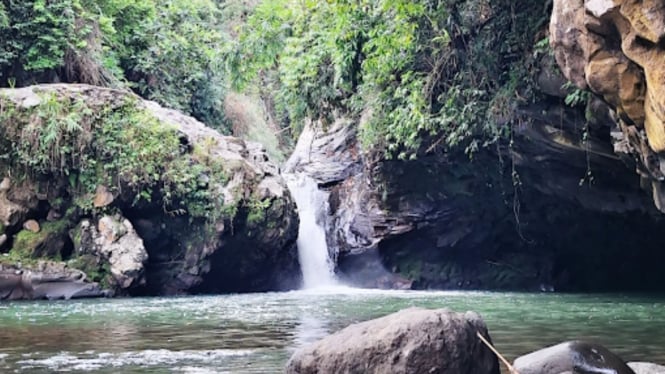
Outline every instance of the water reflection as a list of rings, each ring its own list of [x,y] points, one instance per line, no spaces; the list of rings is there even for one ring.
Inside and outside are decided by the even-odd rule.
[[[295,329],[293,336],[294,336],[291,346],[292,350],[293,350],[318,340],[327,335],[330,334],[329,326],[329,322],[322,318],[311,315],[308,315],[300,317],[299,322]]]

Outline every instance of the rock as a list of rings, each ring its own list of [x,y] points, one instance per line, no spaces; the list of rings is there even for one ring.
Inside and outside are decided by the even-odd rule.
[[[40,231],[40,227],[39,223],[35,220],[29,220],[25,222],[24,221],[23,227],[24,229],[34,233],[38,233]]]
[[[0,192],[4,192],[8,191],[11,187],[11,179],[7,177],[3,178],[2,182],[0,182]]]
[[[67,176],[81,174],[79,161],[62,160],[62,164],[71,169],[61,175],[57,172],[45,176],[34,170],[21,186],[12,179],[9,190],[0,193],[0,221],[14,233],[27,216],[58,220],[55,213],[43,218],[46,207],[63,216],[74,225],[90,213],[80,205],[92,205],[92,217],[102,217],[110,204],[114,211],[136,223],[136,238],[130,231],[123,235],[123,218],[110,225],[104,220],[99,227],[90,226],[71,238],[75,244],[85,236],[104,238],[107,258],[93,241],[91,252],[78,254],[69,262],[73,266],[80,266],[96,279],[105,279],[102,273],[113,273],[112,286],[130,293],[153,294],[178,294],[194,292],[230,292],[290,289],[298,286],[300,276],[296,245],[298,218],[294,203],[275,163],[270,161],[263,146],[220,134],[191,117],[140,98],[130,92],[86,85],[53,84],[0,90],[0,104],[15,108],[16,120],[0,122],[0,132],[19,136],[20,131],[3,131],[5,126],[23,127],[32,117],[23,115],[44,104],[44,96],[56,98],[66,112],[72,102],[89,110],[81,111],[82,121],[92,120],[96,125],[87,127],[77,140],[83,142],[67,148],[86,153],[71,157],[92,160],[98,165],[109,164],[104,170],[112,184],[105,179],[94,181],[97,189],[93,195],[79,180]],[[109,163],[111,155],[101,152],[93,145],[108,118],[99,114],[128,109],[148,118],[167,136],[173,149],[163,150],[164,163],[174,157],[179,167],[162,170],[156,164],[142,176],[136,169],[139,165],[121,165],[122,169]],[[132,260],[114,260],[121,242],[134,249],[143,246],[152,263],[148,268],[138,266],[144,255],[123,252],[122,258]],[[191,171],[195,175],[177,175],[176,169]],[[115,270],[104,271],[103,264],[109,265],[113,260]],[[0,171],[12,167],[0,162]],[[140,126],[130,121],[122,126]],[[120,136],[117,131],[107,135]],[[133,243],[125,243],[132,236]]]
[[[51,222],[56,221],[62,218],[62,214],[56,210],[54,209],[50,209],[47,214],[47,218],[46,216],[47,221]]]
[[[635,374],[631,368],[620,358],[601,345],[591,343],[576,341],[571,341],[548,347],[520,357],[515,360],[513,366],[521,374],[560,374],[569,372],[574,373],[582,372],[587,373]]]
[[[24,229],[20,231],[14,236],[11,251],[21,258],[52,258],[61,257],[64,246],[68,228],[68,222],[64,220],[58,221],[46,222],[39,226],[35,220],[34,223],[25,225],[30,229]],[[37,232],[33,231],[38,228]]]
[[[15,267],[0,267],[0,300],[41,299],[65,299],[106,296],[106,292],[96,283],[89,282],[84,279],[85,275],[78,270],[68,268],[62,263],[46,261],[40,261],[36,268],[26,269],[19,269]]]
[[[36,284],[32,293],[34,299],[46,299],[50,300],[59,299],[65,299],[65,300],[82,298],[101,297],[106,296],[106,292],[96,283],[89,283],[77,281],[63,282],[51,282]]]
[[[665,374],[665,366],[660,365],[652,363],[644,362],[629,362],[628,365],[636,374]]]
[[[93,202],[93,206],[96,208],[104,207],[110,205],[115,199],[113,195],[106,187],[102,185],[98,185],[96,189],[95,196]]]
[[[381,318],[352,325],[319,341],[296,351],[286,365],[286,374],[331,373],[444,373],[467,374],[499,374],[498,358],[476,337],[477,330],[489,339],[486,326],[479,315],[473,312],[457,313],[445,309],[429,310],[418,308],[411,308]]]
[[[317,123],[309,123],[283,171],[290,173],[305,173],[317,181],[320,190],[327,196],[328,210],[321,218],[337,274],[344,281],[359,287],[435,289],[524,289],[538,291],[544,283],[558,290],[569,290],[582,284],[587,288],[624,287],[629,283],[638,288],[650,282],[635,280],[635,274],[651,277],[661,273],[646,253],[661,253],[653,243],[652,250],[640,252],[643,260],[628,257],[625,251],[628,240],[642,240],[643,235],[636,234],[648,226],[654,231],[660,227],[653,204],[636,183],[634,172],[616,155],[607,139],[613,125],[607,105],[594,99],[588,109],[594,121],[587,121],[584,111],[562,105],[538,102],[515,110],[522,124],[513,129],[513,142],[511,148],[498,146],[500,155],[484,149],[474,154],[472,160],[462,152],[420,152],[416,160],[388,160],[360,148],[355,133],[361,123],[340,119],[325,129]],[[590,274],[582,264],[593,264],[601,254],[595,251],[593,240],[605,240],[608,234],[614,236],[613,243],[602,247],[614,255],[601,257],[613,264]],[[511,174],[517,172],[521,184],[516,197]],[[579,184],[590,169],[593,175],[593,185]],[[645,263],[653,263],[654,267],[649,273],[642,270]],[[559,230],[566,230],[567,236],[551,235]],[[571,219],[581,224],[571,227]],[[506,154],[510,155],[510,163],[504,160]]]
[[[558,63],[566,77],[581,89],[588,88],[608,102],[616,113],[617,129],[623,133],[622,137],[614,137],[615,150],[627,160],[637,160],[639,175],[650,180],[643,184],[658,209],[665,212],[662,183],[665,178],[660,166],[664,156],[660,155],[665,149],[665,68],[662,62],[665,58],[665,49],[662,43],[665,36],[665,4],[656,0],[643,1],[623,0],[555,0],[550,25],[550,40]]]
[[[75,250],[76,254],[89,254],[100,257],[104,263],[108,263],[112,278],[111,285],[118,291],[125,292],[129,289],[144,285],[145,281],[145,265],[148,260],[148,254],[141,239],[136,232],[129,220],[119,217],[103,216],[99,221],[97,227],[93,226],[87,219],[81,222],[73,240],[76,246]]]
[[[8,238],[6,234],[2,234],[1,236],[0,234],[0,248],[2,248],[5,243],[6,243]]]

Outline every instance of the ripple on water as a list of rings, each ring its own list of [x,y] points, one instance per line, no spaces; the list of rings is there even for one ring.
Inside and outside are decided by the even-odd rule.
[[[103,353],[86,352],[78,355],[68,352],[61,352],[53,356],[41,359],[29,359],[16,362],[23,369],[46,369],[56,371],[89,371],[112,367],[116,368],[121,367],[142,366],[140,367],[171,366],[183,363],[207,364],[218,363],[231,357],[245,356],[253,353],[253,350],[232,350],[228,349],[210,350],[193,350],[173,351],[164,349],[116,353],[101,352]],[[188,371],[182,371],[188,373],[219,373],[200,370],[211,370],[192,366],[184,366]],[[196,369],[200,371],[191,371]]]

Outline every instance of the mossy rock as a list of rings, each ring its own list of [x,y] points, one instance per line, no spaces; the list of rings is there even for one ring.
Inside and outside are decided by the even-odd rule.
[[[12,248],[10,252],[10,259],[19,260],[24,260],[42,258],[54,259],[59,260],[61,257],[61,252],[65,245],[65,237],[67,233],[68,223],[65,219],[59,221],[43,223],[40,231],[36,233],[25,229],[16,234]]]
[[[90,254],[84,254],[71,259],[66,263],[69,267],[83,271],[87,275],[87,280],[99,283],[102,288],[109,288],[111,273],[109,264],[98,257]]]

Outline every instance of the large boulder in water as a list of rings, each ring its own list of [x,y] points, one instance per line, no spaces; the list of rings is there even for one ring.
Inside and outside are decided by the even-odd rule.
[[[385,373],[402,374],[411,373],[499,374],[498,359],[481,341],[476,335],[478,331],[489,339],[486,325],[478,314],[473,312],[457,313],[445,309],[429,310],[418,308],[410,308],[384,317],[352,325],[317,342],[296,351],[287,363],[286,374],[343,373],[373,373],[378,374]]]
[[[563,343],[536,351],[518,358],[514,362],[514,368],[521,374],[544,374],[585,373],[630,374],[636,374],[622,359],[601,345],[578,341],[572,341]]]
[[[226,136],[179,112],[165,108],[125,91],[82,85],[55,84],[0,90],[0,154],[9,155],[0,159],[0,234],[7,238],[0,250],[10,252],[0,260],[9,265],[19,262],[28,269],[35,260],[60,258],[71,266],[85,269],[88,280],[104,280],[110,274],[114,283],[131,294],[179,294],[203,292],[264,291],[298,287],[300,273],[295,243],[298,224],[296,208],[276,165],[272,163],[261,145]],[[32,240],[34,235],[21,234],[21,226],[29,217],[43,225],[57,218],[58,230],[52,235],[63,244],[49,251],[18,252],[14,249],[17,234]],[[108,227],[132,233],[109,237],[103,246],[95,240],[80,254],[73,249],[81,249],[79,223],[88,219],[102,237],[99,218],[109,214],[124,217]]]

